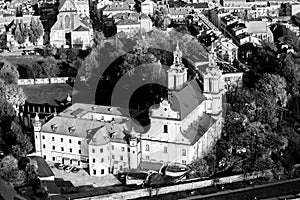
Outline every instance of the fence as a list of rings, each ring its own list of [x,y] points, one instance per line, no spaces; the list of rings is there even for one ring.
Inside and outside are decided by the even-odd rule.
[[[86,200],[93,200],[104,199],[109,200],[132,199],[150,196],[155,195],[159,195],[179,192],[193,190],[206,187],[211,186],[215,184],[223,184],[237,182],[244,180],[252,180],[261,177],[272,177],[272,175],[271,170],[265,170],[265,171],[249,173],[245,175],[241,174],[242,175],[236,175],[227,177],[219,178],[218,181],[212,179],[208,180],[201,181],[197,181],[189,183],[182,184],[162,187],[155,189],[142,189],[130,191],[115,193],[110,194],[106,195],[101,195],[92,197],[84,198],[79,198],[77,199]]]
[[[18,81],[18,85],[36,85],[45,84],[62,83],[66,83],[67,81],[74,82],[74,78],[70,77],[56,77],[52,78],[45,78],[29,79],[19,79]]]

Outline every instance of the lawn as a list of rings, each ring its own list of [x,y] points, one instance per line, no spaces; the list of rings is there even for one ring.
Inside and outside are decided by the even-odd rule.
[[[29,85],[21,86],[23,89],[27,97],[27,101],[30,103],[37,104],[43,104],[47,103],[50,105],[54,106],[58,106],[58,102],[62,101],[66,99],[68,94],[73,95],[77,93],[77,92],[72,90],[74,89],[69,85],[60,83],[61,84],[53,84],[33,85]]]

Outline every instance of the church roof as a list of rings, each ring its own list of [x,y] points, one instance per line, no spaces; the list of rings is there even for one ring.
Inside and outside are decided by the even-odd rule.
[[[81,26],[79,26],[75,29],[72,31],[89,31],[89,29],[80,25]]]
[[[206,98],[203,94],[199,84],[196,79],[191,80],[193,81],[188,82],[188,83],[182,90],[178,91],[172,91],[172,93],[169,99],[172,103],[171,108],[175,111],[181,112],[180,113],[181,120],[185,118],[187,116],[195,109],[204,101],[206,100]]]
[[[58,11],[62,10],[61,9],[67,1],[68,1],[72,4],[75,9],[76,9],[76,7],[74,1],[67,0],[60,0],[60,3],[58,7]]]
[[[194,123],[190,125],[188,129],[182,132],[182,135],[189,140],[191,145],[194,145],[208,130],[216,121],[215,119],[204,113],[194,122]]]

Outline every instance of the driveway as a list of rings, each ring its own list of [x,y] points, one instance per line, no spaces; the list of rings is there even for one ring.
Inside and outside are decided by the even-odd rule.
[[[47,162],[49,165],[55,176],[55,178],[61,178],[66,181],[71,181],[72,183],[75,187],[80,186],[88,185],[92,185],[95,187],[102,187],[109,186],[113,185],[120,184],[120,183],[116,177],[114,175],[110,174],[102,177],[90,176],[86,171],[82,169],[79,172],[75,173],[71,173],[73,172],[68,173],[63,170],[60,170],[55,167],[53,162]]]

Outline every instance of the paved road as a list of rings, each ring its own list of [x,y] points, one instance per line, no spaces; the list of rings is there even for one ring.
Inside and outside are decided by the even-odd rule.
[[[190,200],[202,199],[209,200],[250,200],[255,199],[255,197],[258,199],[264,199],[272,197],[278,197],[280,196],[282,198],[272,198],[275,199],[291,199],[292,195],[294,198],[293,197],[294,200],[297,195],[300,200],[300,178],[296,179],[267,184],[250,187],[234,190],[230,190],[222,192],[215,193],[207,195],[199,195],[181,199]],[[285,196],[286,194],[286,197],[282,197]]]

